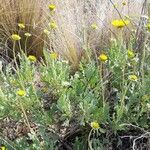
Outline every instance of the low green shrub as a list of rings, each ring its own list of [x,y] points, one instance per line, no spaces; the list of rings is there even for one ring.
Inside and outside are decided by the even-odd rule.
[[[149,115],[150,101],[150,90],[149,53],[147,49],[143,52],[146,53],[141,57],[132,50],[128,50],[124,45],[117,41],[113,40],[110,49],[98,57],[97,60],[92,59],[88,60],[84,58],[80,61],[78,70],[72,73],[71,66],[68,61],[62,59],[57,53],[44,51],[44,59],[39,63],[34,56],[27,56],[23,53],[17,56],[20,64],[11,64],[7,66],[4,73],[1,69],[0,76],[0,112],[1,124],[4,122],[5,118],[10,118],[16,122],[22,122],[26,131],[23,135],[19,135],[15,134],[14,141],[4,132],[6,127],[1,127],[0,134],[1,132],[3,143],[9,146],[13,149],[48,149],[46,148],[56,149],[61,147],[64,139],[69,129],[70,133],[75,127],[75,130],[72,139],[70,134],[69,144],[67,144],[75,149],[97,149],[105,149],[109,146],[113,147],[113,143],[118,138],[117,144],[119,148],[121,139],[119,135],[120,132],[125,134],[132,130],[136,131],[138,135],[149,131],[150,124]],[[8,131],[10,129],[6,124]],[[17,128],[14,132],[18,132]]]

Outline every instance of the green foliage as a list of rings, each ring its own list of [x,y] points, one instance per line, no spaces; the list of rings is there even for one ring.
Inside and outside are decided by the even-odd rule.
[[[128,56],[126,47],[117,42],[113,44],[108,52],[108,60],[104,62],[92,60],[88,61],[83,58],[80,62],[78,70],[73,74],[71,74],[70,64],[66,61],[59,57],[53,58],[48,51],[44,51],[45,58],[40,62],[31,62],[23,53],[18,56],[20,65],[16,66],[8,65],[5,72],[1,71],[0,74],[0,118],[10,117],[15,120],[19,121],[21,120],[26,124],[26,128],[29,128],[30,132],[27,133],[27,137],[33,142],[29,143],[26,137],[23,137],[14,141],[14,147],[18,149],[28,148],[29,149],[37,149],[41,148],[46,149],[51,146],[51,149],[57,149],[56,144],[59,138],[59,134],[57,132],[57,126],[61,126],[69,128],[72,122],[77,125],[83,128],[91,129],[88,140],[85,140],[80,137],[76,137],[71,145],[76,149],[82,149],[84,144],[86,148],[86,143],[90,143],[91,147],[95,147],[97,149],[105,149],[105,145],[110,142],[103,139],[111,131],[115,136],[119,130],[126,130],[125,124],[132,124],[140,128],[148,129],[150,125],[149,122],[150,90],[149,81],[150,77],[148,65],[149,66],[148,53],[142,63],[146,69],[143,70],[138,56],[136,53],[134,59]],[[91,128],[90,123],[95,121],[101,126],[97,129]],[[30,123],[35,123],[39,128],[37,132],[31,130]],[[49,135],[47,132],[47,126],[54,127],[54,133]],[[19,96],[16,92],[20,89],[27,93],[23,96]],[[135,75],[137,78],[130,78],[130,75]],[[102,135],[102,139],[98,138]],[[45,108],[45,105],[50,106]]]

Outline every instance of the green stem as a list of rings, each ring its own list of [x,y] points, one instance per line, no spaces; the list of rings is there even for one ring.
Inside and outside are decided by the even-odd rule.
[[[21,109],[25,118],[27,125],[31,132],[31,129],[29,121],[24,108],[21,101],[19,101]]]
[[[103,83],[103,64],[101,62],[100,67],[100,74],[101,82],[102,94],[103,104],[104,106],[105,100],[105,91]]]
[[[117,119],[117,123],[121,118],[122,116],[124,111],[125,101],[125,97],[128,90],[130,86],[131,82],[125,87],[124,92],[121,99],[121,105],[119,109],[120,109],[122,113],[120,114],[119,115]]]

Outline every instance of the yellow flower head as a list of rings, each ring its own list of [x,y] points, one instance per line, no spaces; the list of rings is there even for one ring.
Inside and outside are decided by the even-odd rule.
[[[56,59],[58,56],[59,55],[55,52],[51,52],[53,53],[50,53],[50,58],[52,59]]]
[[[129,75],[129,80],[133,81],[137,81],[138,79],[136,75]]]
[[[0,148],[0,150],[7,150],[6,146],[2,144]]]
[[[28,60],[32,61],[30,62],[35,62],[36,61],[36,57],[32,55],[29,55],[28,58]]]
[[[18,90],[17,93],[18,96],[22,96],[22,97],[26,95],[26,92],[23,90]]]
[[[100,54],[99,59],[100,60],[103,62],[107,61],[108,59],[107,55],[103,54]]]
[[[91,122],[91,125],[92,129],[99,129],[100,127],[98,123],[96,122]]]
[[[54,22],[49,23],[50,28],[52,29],[56,29],[57,28],[57,24],[53,21]]]
[[[114,20],[110,23],[115,27],[118,28],[122,28],[128,25],[130,22],[129,20]]]
[[[24,29],[25,27],[26,26],[22,23],[18,23],[19,28]]]
[[[51,4],[47,7],[49,7],[50,11],[54,11],[56,8],[57,7],[53,4]]]
[[[94,29],[98,29],[98,28],[97,24],[94,23],[90,26]]]
[[[24,34],[26,37],[30,37],[32,35],[30,33],[26,33]]]
[[[43,32],[47,35],[51,34],[49,33],[51,32],[46,29],[44,29]]]
[[[124,6],[127,5],[127,2],[122,2],[123,7]]]
[[[17,34],[12,34],[11,36],[12,40],[17,41],[21,39],[21,37]]]
[[[134,58],[135,56],[135,52],[134,54],[133,50],[129,50],[128,49],[127,54],[129,58]]]

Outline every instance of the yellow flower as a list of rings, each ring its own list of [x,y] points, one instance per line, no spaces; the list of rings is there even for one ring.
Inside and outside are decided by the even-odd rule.
[[[131,50],[129,50],[128,49],[127,54],[129,58],[134,58],[135,57],[135,53]]]
[[[129,80],[133,81],[137,81],[138,79],[136,75],[129,75]]]
[[[51,4],[47,7],[49,7],[50,11],[54,11],[56,8],[57,7],[53,4]]]
[[[51,32],[46,29],[44,29],[43,32],[47,35],[51,34],[49,33]]]
[[[128,25],[130,22],[129,20],[114,20],[110,23],[115,27],[120,28],[122,28]]]
[[[2,144],[1,145],[0,150],[7,150],[6,146]]]
[[[25,96],[26,94],[27,93],[23,90],[18,90],[17,93],[18,96]]]
[[[92,129],[99,129],[100,127],[98,123],[96,122],[91,122],[91,125]]]
[[[58,56],[59,55],[55,52],[51,52],[53,53],[50,53],[50,58],[52,59],[56,59]]]
[[[21,37],[17,34],[12,34],[11,36],[12,40],[17,41],[21,39]]]
[[[127,2],[122,2],[123,7],[124,6],[127,5]]]
[[[100,54],[99,59],[100,60],[103,62],[107,61],[108,59],[107,55],[103,54]]]
[[[50,28],[52,29],[56,29],[57,28],[57,24],[53,21],[54,22],[49,23]]]
[[[36,61],[36,57],[32,55],[29,55],[28,58],[28,60],[32,61],[30,62],[35,62]]]
[[[26,33],[24,34],[26,37],[30,37],[32,35],[30,33]]]
[[[94,29],[98,29],[98,28],[97,24],[94,23],[90,26]]]
[[[18,23],[19,28],[24,29],[25,27],[26,26],[22,23]]]

